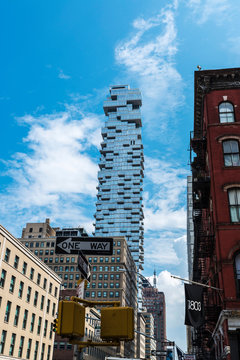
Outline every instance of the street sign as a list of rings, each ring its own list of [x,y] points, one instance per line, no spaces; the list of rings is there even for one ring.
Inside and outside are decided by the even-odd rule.
[[[78,257],[78,268],[82,276],[89,281],[90,279],[91,273],[91,269],[90,265],[87,260],[85,256],[82,254],[81,253]]]
[[[79,298],[83,299],[84,297],[85,281],[83,278],[82,280],[78,285],[76,289],[76,296]]]
[[[163,350],[151,350],[151,355],[154,356],[166,356],[167,355],[167,351]]]
[[[56,243],[55,254],[78,254],[81,252],[88,255],[112,255],[113,251],[113,238],[105,237],[56,237]]]

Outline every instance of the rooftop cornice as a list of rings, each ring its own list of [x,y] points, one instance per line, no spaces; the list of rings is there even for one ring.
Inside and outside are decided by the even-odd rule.
[[[204,98],[206,94],[207,94],[214,90],[229,89],[233,89],[240,88],[240,68],[231,68],[229,69],[205,70],[199,71],[195,71],[194,82],[194,137],[197,137],[202,134],[202,126]]]

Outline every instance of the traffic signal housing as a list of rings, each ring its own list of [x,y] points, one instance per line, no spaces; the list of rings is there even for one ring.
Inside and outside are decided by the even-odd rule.
[[[85,320],[85,307],[74,301],[68,301],[62,300],[59,302],[58,313],[58,319],[57,319],[56,333],[64,337],[80,337],[80,338],[84,336]]]
[[[52,326],[52,331],[57,333],[58,335],[59,331],[59,319],[57,318],[55,319],[54,320]]]
[[[134,339],[134,313],[133,308],[129,307],[107,307],[101,309],[101,335],[100,335],[103,340],[124,340],[126,341]]]

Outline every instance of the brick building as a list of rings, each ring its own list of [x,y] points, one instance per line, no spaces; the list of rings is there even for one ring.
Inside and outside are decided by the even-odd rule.
[[[192,280],[221,289],[217,290],[210,288],[204,290],[205,316],[205,324],[199,328],[193,331],[192,345],[197,359],[240,359],[240,157],[239,153],[240,139],[240,68],[231,69],[209,70],[195,72],[194,131],[191,140],[192,196],[194,235],[193,258],[192,269]]]

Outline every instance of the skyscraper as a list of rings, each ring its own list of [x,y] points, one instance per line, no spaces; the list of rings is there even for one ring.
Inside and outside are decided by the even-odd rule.
[[[143,149],[141,131],[142,126],[140,108],[142,104],[141,95],[139,89],[131,89],[128,85],[110,86],[110,95],[104,103],[104,110],[106,117],[105,126],[102,130],[101,156],[99,166],[100,170],[98,174],[99,185],[98,189],[95,218],[95,236],[123,236],[126,238],[138,270],[143,268],[144,255],[143,244],[144,243],[142,199],[142,190],[144,163]]]

